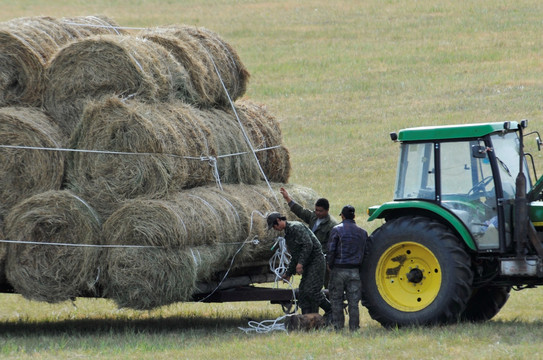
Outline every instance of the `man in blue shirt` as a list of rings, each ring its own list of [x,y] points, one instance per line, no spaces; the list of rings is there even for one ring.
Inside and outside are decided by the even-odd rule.
[[[345,318],[343,312],[343,306],[344,292],[346,295],[348,304],[349,320],[349,330],[354,331],[359,329],[359,303],[361,296],[360,268],[363,258],[365,245],[368,235],[366,231],[357,225],[354,220],[355,216],[355,211],[354,207],[350,205],[345,205],[340,213],[342,223],[334,227],[331,232],[328,244],[327,264],[331,272],[329,286],[329,294],[332,307],[332,320],[335,330],[341,330],[344,326]]]

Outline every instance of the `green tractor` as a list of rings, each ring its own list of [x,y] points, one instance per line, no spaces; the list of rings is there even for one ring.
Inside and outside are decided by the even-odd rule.
[[[361,274],[363,286],[362,302],[368,309],[370,316],[386,327],[414,325],[444,324],[461,321],[486,321],[496,315],[507,301],[511,289],[524,289],[543,284],[543,204],[542,200],[543,178],[532,184],[529,169],[536,178],[533,156],[524,153],[523,133],[528,121],[508,122],[411,128],[390,134],[393,141],[399,142],[401,146],[393,201],[368,209],[369,221],[383,218],[384,224],[375,230],[369,238]],[[542,142],[537,137],[538,149]]]

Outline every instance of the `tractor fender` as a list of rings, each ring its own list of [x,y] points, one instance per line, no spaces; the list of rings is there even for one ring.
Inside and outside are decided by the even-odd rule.
[[[379,206],[371,207],[368,210],[368,222],[379,218],[384,219],[396,218],[397,217],[416,213],[425,215],[434,219],[440,220],[444,223],[449,225],[452,230],[461,238],[469,249],[476,251],[477,249],[471,234],[462,221],[450,211],[434,203],[425,201],[418,201],[394,201],[385,203]]]

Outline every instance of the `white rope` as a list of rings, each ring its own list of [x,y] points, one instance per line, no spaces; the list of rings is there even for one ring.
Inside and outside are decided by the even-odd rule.
[[[70,195],[82,203],[87,208],[94,218],[99,225],[101,226],[101,222],[99,217],[98,215],[92,207],[84,200],[78,196],[72,193],[69,193]]]
[[[285,239],[282,237],[278,237],[271,249],[273,250],[277,245],[277,248],[269,262],[270,270],[276,275],[275,284],[277,286],[279,281],[284,281],[289,285],[293,293],[293,303],[296,299],[293,284],[289,281],[282,279],[282,276],[285,272],[292,256],[287,251]],[[241,330],[247,334],[251,332],[262,333],[268,333],[272,331],[282,331],[287,332],[285,323],[279,323],[283,320],[290,316],[294,315],[297,309],[291,314],[287,314],[279,317],[274,320],[265,320],[260,322],[254,321],[248,321],[248,328],[238,327]]]
[[[180,158],[204,161],[211,161],[217,158],[222,158],[247,154],[249,152],[240,152],[236,153],[219,155],[215,157],[211,156],[184,156],[168,153],[160,153],[138,152],[126,152],[116,151],[98,150],[80,149],[62,148],[58,147],[54,148],[46,147],[41,147],[18,145],[4,145],[0,144],[0,148],[15,149],[36,150],[68,152],[91,153],[103,154],[118,155],[138,155],[145,156],[162,155]],[[253,150],[257,152],[270,150],[281,147],[279,145]]]
[[[228,269],[219,283],[214,290],[205,297],[197,302],[202,302],[204,301],[213,295],[220,287],[227,277],[229,273],[232,268],[234,261],[236,257],[246,244],[251,243],[255,245],[259,245],[259,240],[255,237],[252,238],[252,239],[244,241],[241,246],[236,252],[233,256],[232,258]]]
[[[220,73],[216,64],[212,56],[204,45],[200,44],[201,48],[206,52],[212,63],[219,80],[237,120],[238,124],[247,143],[251,151],[261,173],[267,185],[277,204],[280,205],[279,201],[260,163],[256,154],[255,150],[245,129],[240,119],[236,109],[233,102]]]
[[[118,35],[120,35],[120,32],[117,30],[118,28],[109,23],[103,19],[100,18],[95,16],[86,16],[87,19],[91,19],[98,22],[99,23],[105,25],[97,25],[104,27],[108,29],[112,29]]]
[[[238,327],[239,329],[243,331],[247,334],[251,332],[262,333],[268,333],[272,331],[282,331],[287,332],[285,323],[278,323],[281,321],[295,314],[286,314],[274,320],[265,320],[261,322],[253,321],[248,321],[248,328]]]
[[[29,245],[59,246],[70,247],[79,247],[102,248],[138,248],[167,249],[180,248],[180,246],[174,246],[176,247],[168,246],[142,245],[136,245],[114,244],[91,244],[69,243],[42,242],[36,241],[13,240],[5,239],[0,239],[0,243],[24,244]],[[215,243],[221,245],[236,245],[248,243],[246,241],[244,242],[233,242]],[[260,242],[256,239],[255,240],[248,241],[254,244],[258,244]]]
[[[113,29],[117,32],[117,29],[126,30],[146,30],[150,28],[132,27],[119,26],[105,25],[100,25],[88,24],[72,22],[66,22],[67,25],[71,25],[85,27],[102,28]]]
[[[219,170],[218,169],[217,160],[216,158],[212,156],[207,156],[209,164],[212,168],[212,174],[214,178],[216,183],[220,190],[223,190],[222,184],[220,178]],[[202,156],[201,161],[205,161],[205,160]]]
[[[277,240],[270,250],[273,250],[277,245],[278,247],[274,254],[270,259],[269,263],[270,269],[276,276],[275,283],[277,284],[279,280],[281,280],[286,271],[291,258],[291,256],[286,247],[285,239],[282,237],[278,237]]]
[[[141,245],[120,245],[122,244],[115,245],[101,244],[103,245],[93,244],[64,243],[44,242],[33,241],[13,240],[1,239],[0,243],[25,244],[32,245],[57,246],[74,247],[80,247],[103,248],[167,248],[163,246]]]
[[[278,287],[280,281],[287,283],[292,291],[292,298],[294,303],[296,303],[296,307],[294,311],[295,313],[297,310],[297,306],[295,290],[293,284],[289,281],[281,277],[285,274],[291,259],[291,255],[288,251],[286,244],[286,240],[282,237],[278,237],[275,243],[270,250],[273,250],[277,245],[277,248],[274,254],[270,259],[269,263],[270,269],[276,276],[275,281],[275,287]]]
[[[266,218],[268,214],[263,214],[257,210],[253,210],[251,214],[251,218],[248,238],[243,242],[241,246],[236,252],[231,259],[230,266],[217,286],[213,291],[204,298],[197,302],[203,302],[214,294],[220,287],[227,277],[233,265],[235,258],[242,249],[247,243],[252,243],[257,246],[260,242],[256,236],[251,237],[251,233],[253,228],[254,219],[254,215],[257,214],[264,218]]]

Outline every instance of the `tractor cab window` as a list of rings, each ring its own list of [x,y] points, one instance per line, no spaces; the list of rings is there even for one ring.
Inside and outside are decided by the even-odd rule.
[[[496,195],[494,185],[494,179],[489,154],[492,150],[483,140],[477,141],[447,142],[440,143],[441,191],[441,197],[442,205],[452,211],[466,226],[472,234],[480,249],[493,249],[499,247],[499,240]]]
[[[504,196],[505,199],[514,199],[516,186],[515,181],[519,171],[519,155],[520,143],[516,132],[509,133],[493,135],[491,138],[493,148],[498,165]],[[529,174],[526,162],[523,170],[525,174]],[[527,192],[530,186],[529,182],[530,180],[529,176],[526,176],[527,180]]]
[[[435,200],[435,185],[434,150],[434,143],[402,143],[396,182],[396,188],[394,196],[395,200],[408,199],[424,199]]]

